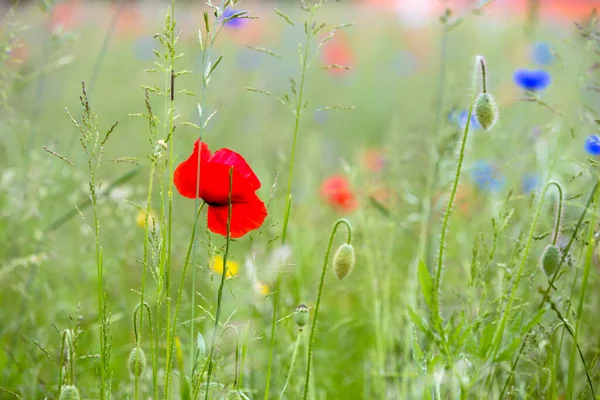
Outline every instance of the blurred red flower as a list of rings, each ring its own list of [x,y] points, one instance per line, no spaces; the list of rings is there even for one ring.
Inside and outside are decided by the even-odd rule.
[[[324,200],[339,211],[344,212],[352,212],[358,208],[358,200],[348,181],[344,176],[339,175],[335,175],[326,179],[321,186],[321,194]]]
[[[255,192],[260,188],[261,184],[259,180],[245,160],[240,154],[225,148],[219,150],[212,154],[206,143],[201,143],[200,156],[199,151],[200,143],[198,139],[194,145],[194,150],[190,157],[179,165],[174,172],[174,184],[181,195],[188,198],[200,198],[208,204],[207,225],[212,232],[225,236],[227,227],[229,208],[230,176],[230,169],[233,169],[231,192],[232,212],[231,210],[230,232],[232,238],[240,238],[250,231],[259,228],[267,216],[266,208]],[[200,158],[200,179],[198,179],[198,162]]]
[[[338,65],[336,66],[352,67],[354,63],[354,55],[352,49],[347,40],[340,32],[337,32],[335,36],[324,44],[322,52],[322,58],[325,66]],[[349,72],[349,69],[337,68],[331,68],[327,70],[332,74],[337,75],[343,75]]]
[[[56,4],[52,9],[50,25],[53,30],[60,28],[64,30],[71,30],[81,23],[82,15],[83,11],[81,1],[79,0],[68,0],[68,1]]]

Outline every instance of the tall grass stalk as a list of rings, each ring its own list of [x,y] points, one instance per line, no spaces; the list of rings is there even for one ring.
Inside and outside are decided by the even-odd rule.
[[[286,242],[288,222],[291,211],[292,201],[291,189],[292,187],[296,150],[301,115],[304,107],[304,97],[305,81],[309,64],[309,58],[313,28],[312,28],[316,9],[320,6],[320,1],[313,4],[309,2],[304,3],[308,8],[308,17],[305,26],[305,40],[300,73],[300,82],[296,101],[294,125],[293,135],[285,199],[286,201],[284,219],[281,235],[281,246],[283,247]],[[274,292],[273,311],[271,325],[269,348],[268,362],[265,385],[264,399],[268,400],[271,380],[271,376],[273,361],[273,355],[275,344],[275,330],[280,297],[281,285],[281,275],[278,270]]]

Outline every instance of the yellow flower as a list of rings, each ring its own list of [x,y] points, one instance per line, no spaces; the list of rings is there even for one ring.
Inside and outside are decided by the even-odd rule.
[[[261,296],[265,296],[269,294],[270,293],[270,289],[269,285],[263,282],[262,282],[259,281],[254,284],[256,290]]]
[[[139,227],[144,228],[145,228],[146,218],[146,212],[142,210],[140,210],[136,218],[136,223]],[[152,210],[150,210],[148,220],[150,225],[150,229],[158,229],[157,217],[155,212]]]
[[[215,255],[212,259],[210,265],[211,270],[220,276],[223,274],[224,261],[222,255]],[[239,264],[235,261],[228,259],[227,262],[227,279],[230,279],[237,275],[239,270]]]

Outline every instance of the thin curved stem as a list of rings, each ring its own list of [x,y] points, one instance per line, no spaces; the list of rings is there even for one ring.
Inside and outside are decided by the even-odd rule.
[[[279,398],[281,400],[285,397],[284,396],[285,392],[290,383],[292,374],[293,374],[296,360],[298,351],[302,336],[302,329],[299,329],[295,343],[293,352],[288,373],[285,383],[282,389]]]
[[[443,258],[445,247],[445,243],[447,234],[448,222],[453,210],[453,205],[456,195],[462,167],[464,161],[466,145],[472,116],[476,90],[476,74],[475,72],[472,83],[473,93],[470,103],[467,118],[462,137],[457,167],[453,184],[450,196],[443,220],[439,247],[435,279],[433,289],[433,299],[432,303],[433,307],[432,314],[433,321],[435,326],[438,330],[443,343],[447,342],[442,331],[440,310],[439,295],[441,280],[441,275],[443,264]],[[476,60],[476,64],[480,64],[482,57],[478,56]],[[474,67],[477,69],[478,65]]]
[[[318,315],[324,284],[325,276],[333,242],[336,233],[339,226],[343,223],[346,227],[348,232],[347,240],[347,244],[351,244],[352,234],[352,228],[349,222],[345,219],[340,219],[335,224],[331,233],[326,252],[322,269],[319,286],[313,322],[311,327],[311,331],[309,339],[307,365],[303,399],[306,400],[308,395],[312,356],[312,348],[317,325]]]

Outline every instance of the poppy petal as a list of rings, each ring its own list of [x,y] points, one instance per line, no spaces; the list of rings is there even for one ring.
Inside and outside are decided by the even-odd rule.
[[[174,183],[177,189],[182,196],[190,198],[196,198],[198,179],[198,158],[199,140],[196,140],[193,151],[189,158],[181,163],[175,170],[173,178]],[[201,172],[211,157],[211,153],[206,143],[202,142],[201,146],[200,158]],[[203,182],[200,186],[200,194],[203,186]],[[200,176],[204,176],[203,171]]]
[[[211,163],[217,163],[229,166],[233,166],[235,170],[239,172],[242,176],[246,178],[248,182],[254,190],[260,189],[261,185],[260,181],[246,161],[241,155],[229,149],[224,148],[215,152],[215,153],[211,160]]]
[[[238,238],[243,236],[250,231],[257,229],[261,226],[267,216],[267,212],[263,202],[253,193],[245,202],[232,203],[230,231],[232,238]],[[213,232],[221,235],[226,236],[229,211],[228,205],[222,205],[218,206],[210,205],[208,209],[207,224],[208,228]]]
[[[244,176],[239,172],[237,168],[233,167],[233,175],[230,182],[230,171],[232,167],[228,165],[209,162],[202,165],[201,174],[201,185],[200,197],[210,205],[227,205],[229,201],[229,194],[231,190],[232,203],[243,202],[255,195],[256,190]]]

